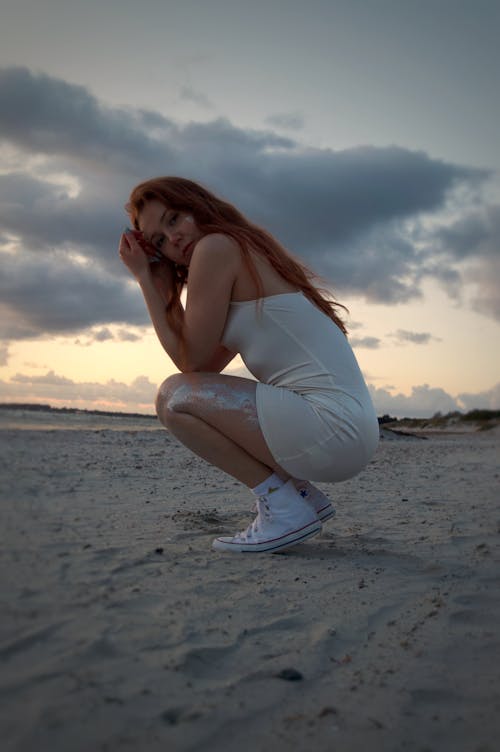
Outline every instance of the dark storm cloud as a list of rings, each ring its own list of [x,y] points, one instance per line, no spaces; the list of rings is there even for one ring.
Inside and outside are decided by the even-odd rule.
[[[35,74],[22,67],[0,69],[0,99],[3,103],[0,124],[0,137],[33,153],[65,155],[71,158],[82,158],[123,168],[142,162],[154,164],[158,159],[167,159],[170,155],[166,140],[161,146],[149,137],[146,129],[150,124],[150,116],[142,111],[105,107],[82,86],[71,84],[44,74]],[[156,127],[168,133],[171,123],[157,115]]]
[[[87,247],[86,254],[107,256],[111,247],[117,247],[117,230],[126,224],[126,218],[122,208],[101,200],[97,191],[84,189],[77,199],[72,198],[64,184],[59,184],[26,174],[12,173],[0,175],[0,222],[4,233],[21,238],[23,247],[38,253],[49,248],[74,246]]]
[[[463,216],[438,231],[434,239],[435,248],[440,250],[442,255],[461,261],[467,261],[462,275],[463,281],[472,285],[474,290],[472,301],[473,308],[484,315],[500,320],[500,205],[485,204],[464,212]],[[456,281],[443,279],[444,285],[451,295],[456,289]]]
[[[85,327],[123,321],[138,325],[145,324],[147,319],[144,305],[132,287],[124,281],[105,273],[102,268],[90,265],[83,266],[61,253],[54,253],[43,259],[31,259],[24,263],[12,255],[6,253],[2,261],[2,273],[0,279],[0,339],[33,338],[49,333],[67,333],[79,331]]]
[[[133,183],[157,174],[180,174],[199,180],[239,206],[251,219],[269,228],[282,242],[331,282],[337,296],[359,293],[370,300],[387,303],[405,301],[420,294],[421,280],[432,274],[451,292],[464,282],[458,265],[464,257],[475,259],[470,281],[493,297],[481,310],[489,315],[496,315],[493,298],[497,290],[485,268],[496,270],[494,249],[499,245],[498,207],[464,209],[459,195],[468,194],[468,204],[487,172],[440,161],[399,147],[376,148],[367,146],[337,152],[326,149],[306,148],[271,131],[242,130],[224,119],[182,126],[153,111],[105,107],[83,87],[21,68],[0,69],[0,141],[26,156],[36,156],[36,165],[28,172],[24,166],[0,176],[0,249],[9,237],[17,238],[19,254],[5,254],[2,272],[2,323],[5,336],[34,336],[46,332],[79,331],[88,326],[119,322],[138,325],[146,320],[139,293],[124,283],[128,275],[116,257],[118,235],[127,220],[122,207]],[[435,217],[452,207],[463,219],[442,221],[436,230],[409,226],[424,215]],[[74,253],[88,260],[86,265],[75,260]],[[78,184],[77,196],[71,185]]]

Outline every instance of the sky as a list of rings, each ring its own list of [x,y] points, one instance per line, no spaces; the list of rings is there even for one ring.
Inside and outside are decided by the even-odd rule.
[[[118,239],[128,220],[123,208],[134,184],[163,173],[197,180],[238,206],[252,221],[261,224],[326,280],[335,297],[349,308],[347,323],[351,342],[370,389],[378,414],[425,417],[440,412],[500,407],[500,46],[500,3],[495,0],[304,0],[141,0],[2,0],[0,35],[0,402],[34,402],[61,406],[152,413],[157,386],[176,369],[155,338],[140,291],[117,256]],[[226,372],[248,375],[238,357]]]

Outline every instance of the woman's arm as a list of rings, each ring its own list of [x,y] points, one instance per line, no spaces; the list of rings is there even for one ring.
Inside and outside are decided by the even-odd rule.
[[[120,245],[120,256],[140,285],[150,317],[161,345],[180,371],[222,370],[235,356],[220,345],[240,257],[239,249],[235,242],[225,236],[213,234],[202,238],[197,245],[191,259],[186,307],[181,316],[184,347],[175,331],[169,326],[165,313],[165,301],[155,285],[148,259],[133,237],[123,235]]]
[[[201,367],[197,369],[200,371],[218,373],[222,372],[227,365],[236,357],[236,353],[230,351],[222,345],[219,345],[212,358]]]
[[[137,281],[143,294],[151,321],[160,342],[175,364],[179,368],[180,351],[178,335],[168,326],[165,312],[166,300],[156,285],[151,269],[151,265],[146,254],[131,232],[121,235],[119,254],[123,262]],[[163,280],[167,292],[174,283],[174,270],[165,265]]]
[[[232,291],[241,263],[241,252],[236,242],[230,238],[221,234],[211,234],[201,239],[196,246],[190,263],[183,331],[186,344],[186,370],[197,371],[204,370],[221,371],[235,356],[220,344],[222,339],[231,300]]]

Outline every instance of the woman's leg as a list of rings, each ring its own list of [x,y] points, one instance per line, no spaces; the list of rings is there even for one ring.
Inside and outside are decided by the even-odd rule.
[[[256,383],[251,380],[214,373],[175,374],[165,381],[160,388],[157,400],[157,412],[160,420],[182,443],[198,455],[253,489],[257,496],[257,517],[246,530],[233,536],[217,538],[212,544],[215,549],[221,551],[269,552],[292,546],[320,532],[321,523],[314,509],[301,498],[288,474],[277,465],[268,448],[259,425],[256,406]],[[270,478],[274,472],[286,483],[281,484],[277,478]],[[267,490],[260,493],[264,481]]]
[[[157,398],[157,413],[160,420],[182,443],[196,454],[251,488],[255,487],[275,472],[285,481],[290,477],[275,461],[268,448],[259,425],[256,406],[256,381],[217,373],[188,373],[171,375],[161,386]]]

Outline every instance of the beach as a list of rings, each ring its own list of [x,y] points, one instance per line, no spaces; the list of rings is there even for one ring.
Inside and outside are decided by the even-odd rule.
[[[114,750],[279,752],[287,750],[408,752],[495,752],[500,732],[500,437],[498,430],[384,438],[369,466],[358,477],[340,484],[317,484],[331,497],[338,514],[324,525],[321,535],[281,554],[220,554],[210,549],[214,536],[243,529],[253,519],[251,495],[243,486],[192,455],[164,430],[135,428],[131,422],[124,427],[1,428],[1,677],[0,736],[4,752],[110,752]]]

